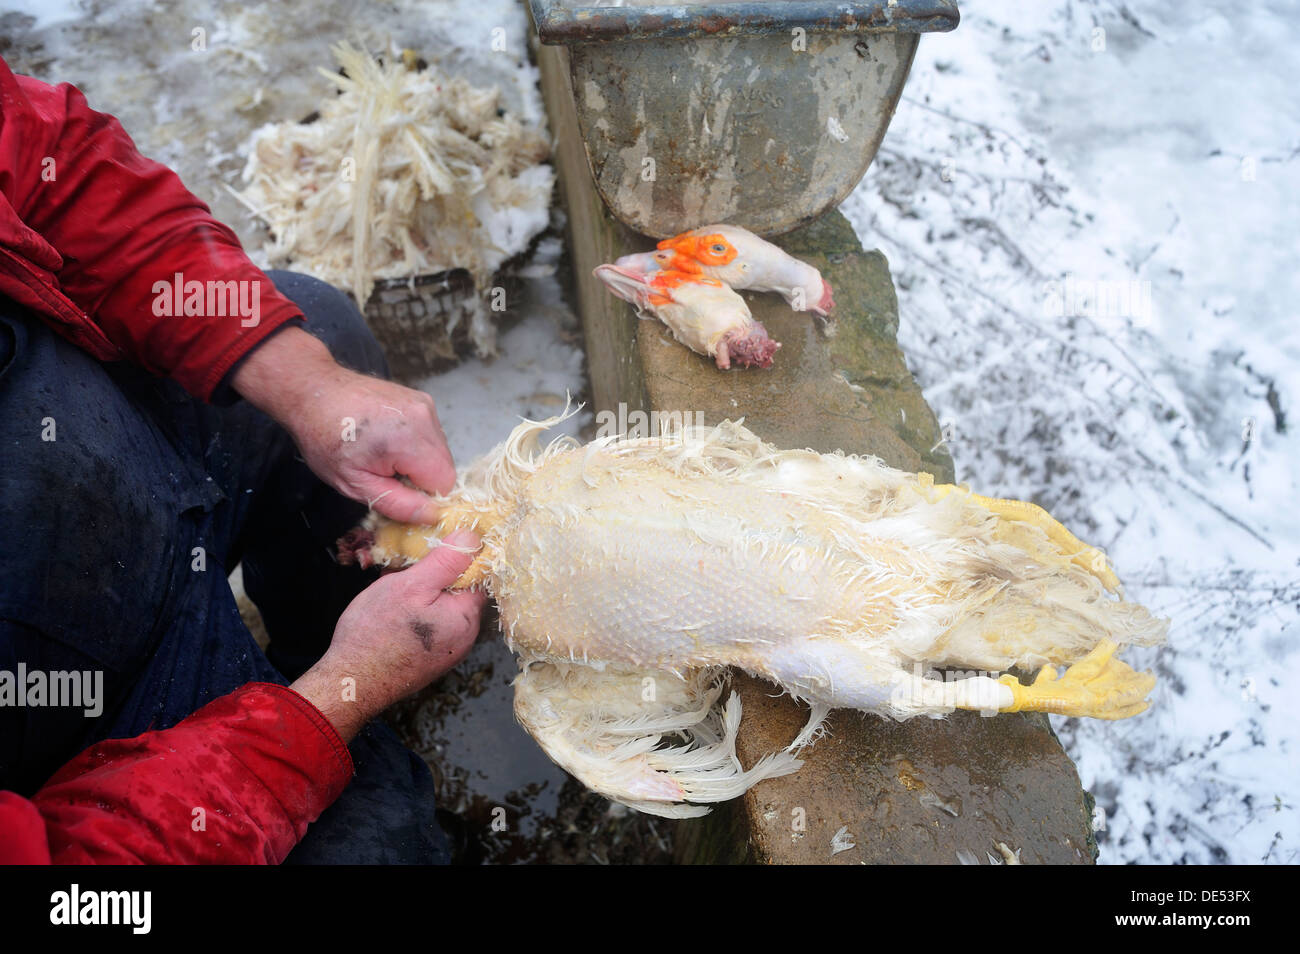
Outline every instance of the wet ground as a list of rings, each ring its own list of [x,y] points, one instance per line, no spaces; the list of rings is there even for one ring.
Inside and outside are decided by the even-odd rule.
[[[552,762],[514,720],[512,682],[518,666],[496,630],[496,620],[491,620],[469,658],[436,685],[391,710],[387,717],[398,733],[429,762],[438,787],[441,821],[453,842],[456,864],[577,863],[618,864],[666,863],[671,861],[673,822],[634,812],[588,791]]]

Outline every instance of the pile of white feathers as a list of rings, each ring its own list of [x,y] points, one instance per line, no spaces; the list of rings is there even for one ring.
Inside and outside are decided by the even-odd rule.
[[[379,279],[405,279],[455,268],[468,269],[480,294],[485,294],[502,263],[523,252],[548,223],[554,171],[546,162],[550,148],[543,132],[502,109],[500,88],[478,86],[417,62],[410,50],[376,57],[345,42],[331,48],[342,71],[319,70],[336,88],[312,121],[271,123],[254,132],[243,177],[247,187],[236,195],[270,230],[263,252],[272,267],[293,267],[349,291],[363,309]],[[492,353],[495,335],[489,322],[471,322],[471,336],[480,353]]]

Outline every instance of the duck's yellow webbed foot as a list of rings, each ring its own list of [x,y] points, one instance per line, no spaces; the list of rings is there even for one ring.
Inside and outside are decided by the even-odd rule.
[[[1155,676],[1150,673],[1139,673],[1114,656],[1117,646],[1111,640],[1103,640],[1087,656],[1068,668],[1058,680],[1054,667],[1044,666],[1030,686],[1022,685],[1012,674],[1002,675],[998,681],[1012,690],[1014,702],[1001,712],[1037,711],[1110,720],[1124,719],[1139,714],[1150,705],[1146,697],[1155,684]]]
[[[1107,561],[1103,551],[1080,540],[1042,508],[1030,502],[1017,500],[986,497],[954,485],[934,485],[933,490],[940,498],[954,492],[964,493],[983,507],[1006,519],[1024,522],[1037,527],[1070,558],[1071,562],[1095,575],[1110,592],[1119,590],[1119,581]]]

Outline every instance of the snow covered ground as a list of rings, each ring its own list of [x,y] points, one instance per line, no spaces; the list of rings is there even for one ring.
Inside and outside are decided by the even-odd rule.
[[[1270,1],[1233,7],[1179,0],[1053,0],[1034,4],[964,0],[958,31],[924,38],[905,95],[873,168],[843,208],[866,244],[884,250],[899,288],[902,348],[942,423],[961,478],[985,494],[1035,499],[1084,538],[1106,547],[1130,596],[1173,620],[1168,646],[1129,655],[1161,675],[1150,712],[1121,724],[1055,719],[1058,732],[1099,804],[1102,862],[1295,863],[1300,856],[1295,794],[1300,787],[1297,613],[1300,609],[1300,509],[1296,503],[1297,443],[1295,406],[1300,386],[1300,274],[1294,264],[1300,228],[1300,101],[1294,94],[1300,33],[1291,4]]]

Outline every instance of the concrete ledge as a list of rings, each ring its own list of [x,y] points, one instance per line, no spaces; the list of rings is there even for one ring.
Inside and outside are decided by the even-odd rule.
[[[897,347],[898,307],[884,255],[863,250],[847,221],[837,212],[778,240],[780,246],[818,266],[833,285],[838,306],[831,336],[809,315],[792,313],[776,295],[746,296],[754,315],[783,346],[772,370],[718,371],[711,361],[679,345],[659,322],[641,321],[592,277],[592,268],[626,253],[653,248],[653,241],[624,228],[605,210],[592,185],[567,80],[567,50],[540,46],[537,55],[553,135],[563,207],[567,212],[576,305],[582,318],[595,410],[700,412],[707,422],[742,417],[757,434],[781,446],[875,454],[897,468],[930,471],[940,483],[953,480],[951,459],[940,445],[939,429]],[[1088,801],[1073,766],[1043,717],[1020,715],[983,719],[974,713],[896,723],[852,712],[836,712],[831,719],[832,735],[811,747],[798,774],[765,782],[703,819],[678,825],[677,856],[681,862],[834,863],[957,863],[963,858],[986,864],[1005,845],[1027,863],[1089,863],[1093,860]],[[746,713],[738,751],[745,765],[792,740],[805,720],[804,710],[766,684],[738,674],[735,681]],[[832,854],[832,840],[842,826],[855,847]]]
[[[952,864],[1001,858],[999,843],[1018,853],[1022,863],[1057,864],[1091,863],[1095,850],[1088,823],[1089,808],[1076,772],[1044,717],[1023,715],[984,718],[973,712],[957,712],[943,720],[915,719],[898,723],[841,709],[831,714],[829,735],[817,741],[797,774],[763,783],[702,819],[679,823],[675,848],[677,860],[689,863],[874,864]],[[764,681],[737,675],[732,684],[741,692],[745,723],[737,749],[744,765],[788,743],[802,725],[803,715]],[[843,827],[854,848],[831,854],[835,835]]]

